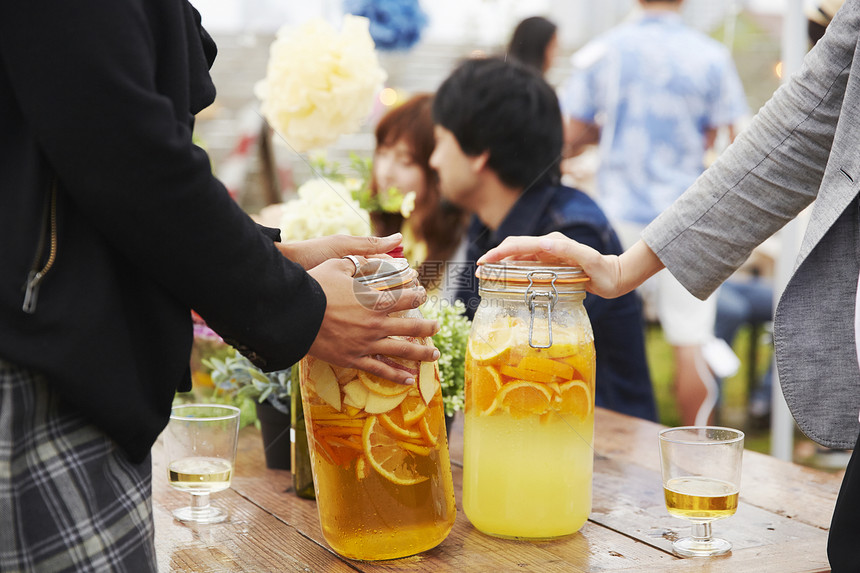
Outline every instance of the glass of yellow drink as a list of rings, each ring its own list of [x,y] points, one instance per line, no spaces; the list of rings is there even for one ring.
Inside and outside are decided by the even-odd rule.
[[[676,554],[687,557],[711,556],[723,554],[731,550],[731,542],[711,536],[711,522],[731,516],[737,511],[744,439],[744,433],[736,429],[709,426],[695,427],[668,428],[659,433],[661,465],[664,494],[667,509],[671,515],[692,522],[692,536],[679,539],[672,544]]]
[[[174,510],[173,516],[180,521],[202,524],[218,523],[228,518],[227,511],[209,504],[209,494],[224,490],[230,487],[237,445],[240,413],[239,409],[231,406],[210,404],[184,404],[172,407],[170,419],[163,436],[167,458],[167,475],[169,483],[174,489],[191,494],[191,505]]]

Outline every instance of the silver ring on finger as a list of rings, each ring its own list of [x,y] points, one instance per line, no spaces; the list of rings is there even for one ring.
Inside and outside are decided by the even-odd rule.
[[[361,264],[357,256],[353,255],[346,255],[341,258],[347,259],[354,264],[355,268],[352,274],[352,278],[356,276],[361,265]]]

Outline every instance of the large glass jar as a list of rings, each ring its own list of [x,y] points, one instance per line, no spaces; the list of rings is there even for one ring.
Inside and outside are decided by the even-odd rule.
[[[360,370],[337,367],[307,355],[300,363],[301,388],[317,503],[324,537],[334,550],[345,557],[363,560],[391,559],[415,554],[436,546],[448,535],[454,523],[456,513],[438,366],[433,362],[420,363],[385,357],[390,364],[413,373],[416,381],[412,386],[398,384]],[[360,269],[356,279],[358,291],[369,287],[396,295],[398,289],[415,284],[417,274],[403,258],[382,261],[370,261]],[[406,317],[421,317],[418,309],[397,313]],[[429,339],[421,339],[422,344],[433,344]]]
[[[591,326],[583,305],[585,276],[579,267],[551,267],[532,262],[485,264],[478,269],[480,303],[472,324],[465,363],[465,393],[463,509],[474,526],[484,533],[507,538],[549,539],[574,533],[583,526],[591,510],[593,455],[595,356]]]

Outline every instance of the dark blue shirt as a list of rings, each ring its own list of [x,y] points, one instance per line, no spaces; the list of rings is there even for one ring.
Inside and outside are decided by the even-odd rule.
[[[496,231],[489,230],[477,217],[473,217],[468,232],[467,264],[460,269],[456,297],[464,302],[472,316],[479,300],[477,280],[462,280],[474,276],[475,264],[478,258],[510,236],[539,236],[557,231],[604,254],[620,254],[623,248],[600,207],[586,193],[564,186],[544,185],[526,189]],[[640,303],[635,291],[614,299],[605,299],[589,293],[584,302],[594,333],[596,356],[596,404],[615,411],[656,421],[656,409],[644,345],[644,327]]]

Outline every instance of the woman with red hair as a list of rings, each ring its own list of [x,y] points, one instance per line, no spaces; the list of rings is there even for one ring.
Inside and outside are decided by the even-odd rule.
[[[380,119],[375,131],[376,140],[371,185],[372,193],[378,194],[394,188],[403,193],[415,192],[415,209],[407,219],[396,213],[374,212],[372,216],[375,234],[383,236],[396,232],[403,232],[404,255],[419,273],[419,280],[429,293],[439,294],[443,292],[449,269],[464,235],[467,216],[461,209],[441,198],[437,172],[429,166],[429,159],[435,145],[432,111],[432,94],[419,94],[391,110]]]

